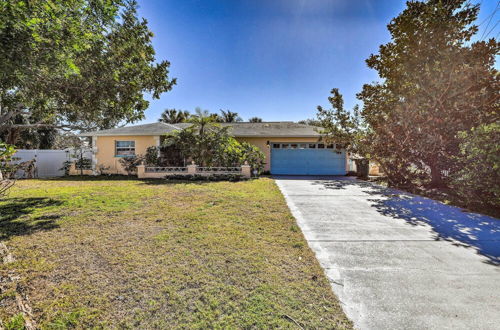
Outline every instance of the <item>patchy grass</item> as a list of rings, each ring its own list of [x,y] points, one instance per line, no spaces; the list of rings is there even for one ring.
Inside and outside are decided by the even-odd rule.
[[[173,183],[95,178],[91,179],[31,180],[19,181],[7,199],[0,202],[0,235],[14,256],[14,262],[0,266],[1,275],[15,273],[20,279],[18,285],[29,298],[36,323],[43,328],[93,327],[142,328],[298,328],[297,324],[305,328],[351,328],[319,265],[297,226],[273,180],[263,179],[233,183]],[[16,325],[22,316],[14,306],[15,295],[10,287],[0,297],[0,317],[5,325]]]

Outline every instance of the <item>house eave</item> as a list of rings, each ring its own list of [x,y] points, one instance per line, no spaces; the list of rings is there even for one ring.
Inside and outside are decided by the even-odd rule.
[[[319,134],[317,135],[233,135],[233,137],[238,138],[319,138],[322,136]],[[122,133],[110,134],[82,133],[77,135],[79,137],[91,137],[114,136],[159,136],[164,135],[169,133],[160,133],[154,134],[150,133],[146,134],[138,133],[130,134]]]
[[[234,135],[235,138],[240,138],[238,137],[245,138],[319,138],[322,136],[320,135]]]
[[[169,133],[150,133],[146,134],[142,133],[133,133],[135,134],[127,133],[106,134],[90,133],[80,133],[82,134],[77,134],[78,137],[103,137],[122,136],[159,136],[164,135]]]

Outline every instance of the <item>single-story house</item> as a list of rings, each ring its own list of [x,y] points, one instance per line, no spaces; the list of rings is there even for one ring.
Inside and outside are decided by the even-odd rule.
[[[328,145],[321,141],[321,136],[316,127],[292,122],[265,122],[257,123],[239,122],[237,123],[222,123],[221,126],[230,126],[230,133],[239,141],[245,141],[254,145],[261,149],[266,158],[265,170],[278,175],[344,175],[348,170],[348,159],[345,151],[340,149],[335,145]],[[192,124],[187,123],[173,124],[159,122],[155,123],[103,130],[79,134],[81,137],[92,137],[93,159],[93,165],[106,167],[110,173],[124,173],[119,161],[120,157],[131,155],[144,155],[149,146],[160,146],[161,136],[174,131],[184,129]]]

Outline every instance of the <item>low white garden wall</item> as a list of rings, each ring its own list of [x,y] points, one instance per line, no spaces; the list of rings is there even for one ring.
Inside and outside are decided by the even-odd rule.
[[[251,178],[251,169],[250,165],[246,164],[242,165],[239,167],[200,167],[194,164],[192,164],[185,167],[150,167],[143,165],[137,166],[137,174],[138,178],[164,178],[169,175],[199,175],[208,176],[216,174],[237,174],[241,175],[246,178]]]

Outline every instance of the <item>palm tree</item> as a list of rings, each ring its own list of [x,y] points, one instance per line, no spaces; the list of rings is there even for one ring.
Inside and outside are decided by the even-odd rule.
[[[201,108],[197,107],[195,110],[195,114],[191,115],[189,119],[188,118],[188,122],[192,123],[194,127],[196,127],[201,137],[202,136],[203,136],[207,127],[214,124],[217,120],[218,115],[210,113],[208,110],[202,110]]]
[[[227,110],[220,109],[221,114],[220,116],[221,122],[228,123],[239,122],[243,121],[241,117],[239,117],[238,113]]]
[[[263,121],[262,118],[257,117],[253,117],[249,119],[249,122],[254,123],[261,123]]]
[[[187,111],[172,109],[165,109],[162,113],[159,120],[157,121],[161,122],[173,124],[185,122],[190,118],[191,114]]]

